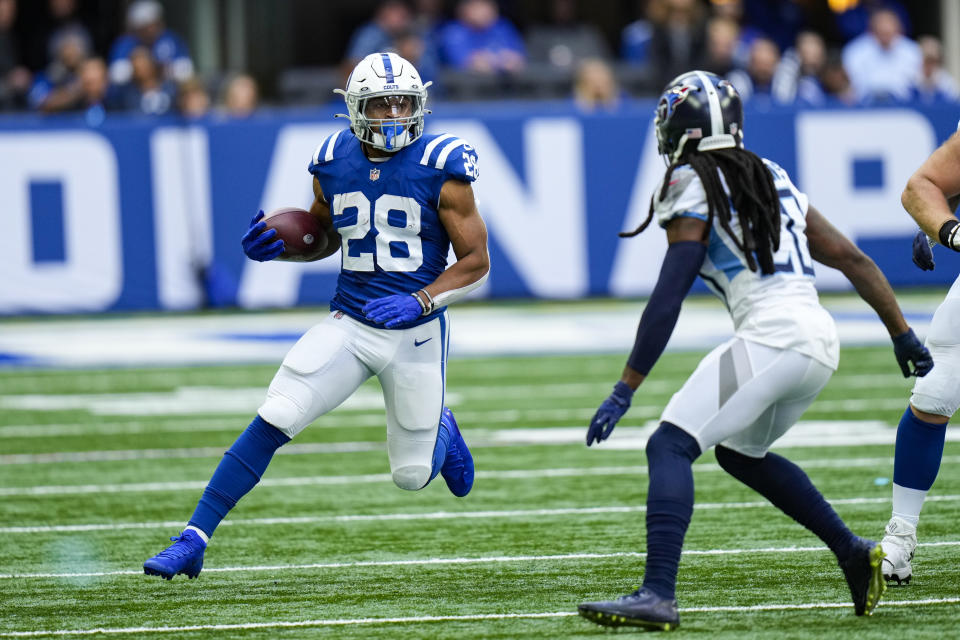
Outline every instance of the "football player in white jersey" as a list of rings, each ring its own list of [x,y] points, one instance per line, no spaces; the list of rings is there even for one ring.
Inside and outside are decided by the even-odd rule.
[[[886,555],[883,562],[884,578],[898,584],[909,583],[912,576],[912,560],[917,543],[917,526],[924,501],[936,478],[943,453],[946,424],[960,406],[960,284],[959,277],[949,290],[945,299],[934,314],[926,342],[936,364],[930,374],[917,380],[907,408],[898,426],[895,450],[892,515],[881,543]],[[942,144],[910,178],[902,195],[902,204],[921,228],[914,240],[914,262],[924,270],[933,270],[934,262],[929,239],[960,252],[960,225],[954,213],[960,201],[960,131]]]
[[[578,612],[598,624],[669,630],[679,625],[675,588],[682,544],[693,510],[693,460],[714,444],[721,468],[759,493],[822,539],[835,554],[851,591],[856,615],[871,614],[886,586],[881,575],[882,550],[878,544],[854,535],[798,466],[768,450],[811,404],[837,367],[839,350],[834,320],[818,302],[812,260],[840,269],[881,318],[894,341],[897,361],[921,371],[930,357],[903,318],[888,282],[875,264],[813,208],[780,167],[743,149],[743,116],[740,96],[729,82],[709,73],[695,70],[675,78],[660,97],[655,120],[659,149],[670,164],[653,196],[648,219],[628,237],[642,231],[655,216],[667,233],[668,246],[657,284],[642,314],[634,348],[612,394],[601,405],[587,430],[587,445],[606,439],[667,344],[684,299],[698,274],[725,303],[734,321],[735,336],[709,353],[664,409],[660,425],[646,445],[649,479],[646,516],[647,552],[643,586],[618,600],[582,603]]]
[[[329,315],[300,338],[284,358],[253,421],[224,455],[182,534],[165,550],[145,562],[144,572],[170,579],[181,572],[192,579],[200,573],[207,541],[230,509],[257,484],[276,450],[317,418],[338,406],[369,378],[377,375],[383,390],[386,410],[387,451],[394,483],[403,490],[421,490],[439,473],[454,496],[463,497],[473,488],[474,463],[451,411],[444,406],[446,364],[449,342],[447,307],[484,283],[489,269],[486,228],[477,208],[471,185],[478,175],[476,150],[455,135],[424,134],[427,88],[411,63],[394,53],[374,53],[357,64],[343,91],[351,126],[328,137],[318,147],[309,164],[315,198],[310,210],[327,232],[328,248],[318,259],[341,252],[341,270]],[[248,258],[264,262],[279,257],[285,246],[273,230],[266,230],[262,211],[253,220],[241,243]],[[446,266],[451,245],[458,262]]]

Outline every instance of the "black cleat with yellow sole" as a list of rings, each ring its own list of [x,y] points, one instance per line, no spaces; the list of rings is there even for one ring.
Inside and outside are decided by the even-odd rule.
[[[679,625],[679,617],[676,600],[664,598],[645,588],[640,588],[632,593],[610,601],[589,602],[580,604],[577,611],[580,615],[598,624],[606,626],[633,626],[653,630],[668,631],[676,629]]]
[[[885,556],[880,544],[872,541],[860,538],[856,548],[847,559],[839,564],[844,574],[851,592],[856,616],[871,615],[887,588],[882,571],[882,561]]]

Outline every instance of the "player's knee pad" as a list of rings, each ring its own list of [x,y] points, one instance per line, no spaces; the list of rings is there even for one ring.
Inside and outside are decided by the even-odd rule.
[[[392,478],[397,487],[405,490],[414,491],[421,489],[431,480],[431,466],[426,465],[410,464],[392,469]]]
[[[931,347],[931,354],[934,359],[934,368],[924,377],[917,379],[910,398],[910,404],[917,409],[926,413],[943,416],[950,417],[955,413],[960,405],[960,385],[955,384],[960,375],[960,350],[956,347],[945,349],[941,347]]]
[[[258,410],[259,414],[266,420],[286,435],[291,438],[302,429],[301,423],[304,415],[303,408],[290,398],[280,394],[273,394],[268,396]]]

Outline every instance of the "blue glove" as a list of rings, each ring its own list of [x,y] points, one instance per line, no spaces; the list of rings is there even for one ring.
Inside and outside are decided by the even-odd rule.
[[[248,231],[243,235],[241,242],[244,252],[250,259],[262,262],[272,260],[280,256],[284,250],[284,242],[279,239],[275,240],[277,232],[274,228],[264,232],[266,225],[262,220],[264,213],[261,209],[251,222]]]
[[[924,231],[918,230],[913,239],[912,258],[915,265],[919,268],[926,271],[932,271],[935,267],[932,250],[929,244],[927,235]]]
[[[423,312],[421,305],[414,296],[407,294],[405,295],[393,295],[371,300],[362,309],[366,319],[378,324],[383,324],[387,328],[393,328],[402,324],[411,322],[421,316]]]
[[[620,418],[624,415],[629,408],[634,390],[624,382],[618,381],[609,397],[603,401],[594,416],[588,428],[586,439],[587,446],[591,446],[592,442],[599,442],[609,437]]]
[[[905,378],[914,375],[922,378],[933,368],[934,364],[930,351],[919,341],[911,328],[903,334],[893,338],[895,356]],[[914,370],[910,371],[909,363],[913,362]]]

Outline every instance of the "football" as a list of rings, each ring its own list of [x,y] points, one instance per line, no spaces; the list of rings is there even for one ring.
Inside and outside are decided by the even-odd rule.
[[[283,240],[285,249],[283,253],[276,259],[286,261],[309,261],[317,258],[327,247],[327,237],[322,227],[317,219],[307,211],[299,208],[288,207],[274,210],[266,215],[263,219],[268,229],[276,229],[278,238]]]

